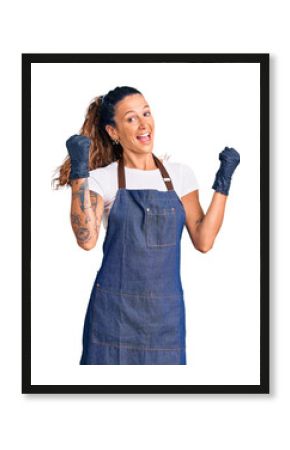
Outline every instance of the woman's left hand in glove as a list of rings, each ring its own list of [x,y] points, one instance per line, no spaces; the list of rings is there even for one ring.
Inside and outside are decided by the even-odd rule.
[[[231,183],[232,176],[236,168],[240,162],[240,154],[233,148],[226,147],[219,155],[219,160],[221,161],[219,170],[216,174],[214,183],[212,188],[216,191],[228,196]]]

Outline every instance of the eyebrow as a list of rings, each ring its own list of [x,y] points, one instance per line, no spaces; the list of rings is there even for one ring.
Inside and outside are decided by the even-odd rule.
[[[132,112],[136,112],[132,110],[129,111],[128,111],[122,116],[124,117],[128,114]],[[148,107],[150,106],[146,104],[143,108],[144,110],[147,106]]]

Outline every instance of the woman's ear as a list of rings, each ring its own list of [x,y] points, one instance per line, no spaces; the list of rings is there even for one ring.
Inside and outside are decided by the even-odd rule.
[[[118,136],[116,134],[114,127],[113,127],[110,125],[106,125],[105,128],[107,132],[112,140],[118,139]]]

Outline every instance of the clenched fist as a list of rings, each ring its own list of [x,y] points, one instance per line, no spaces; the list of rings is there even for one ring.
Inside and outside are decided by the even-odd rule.
[[[219,170],[216,174],[214,183],[212,188],[217,191],[228,196],[230,187],[231,181],[232,176],[236,168],[240,162],[240,156],[238,152],[233,148],[226,147],[219,155],[219,160],[221,161]]]
[[[71,168],[70,179],[85,178],[89,177],[89,153],[91,142],[91,140],[85,136],[75,134],[69,138],[66,142],[66,146],[71,160]]]

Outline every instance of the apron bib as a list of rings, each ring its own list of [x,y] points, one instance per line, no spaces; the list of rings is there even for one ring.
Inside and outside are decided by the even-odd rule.
[[[159,159],[153,154],[154,160],[167,187],[167,191],[160,191],[156,189],[126,189],[124,163],[122,157],[118,162],[118,190],[108,218],[108,226],[103,245],[103,259],[92,289],[84,323],[83,336],[83,348],[80,365],[186,365],[185,320],[185,310],[180,272],[180,243],[185,221],[185,211],[182,203],[175,191],[167,171]]]

